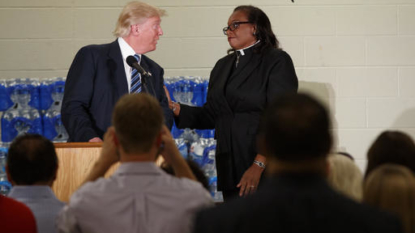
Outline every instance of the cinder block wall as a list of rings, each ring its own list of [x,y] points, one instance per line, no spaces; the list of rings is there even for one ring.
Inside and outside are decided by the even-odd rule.
[[[296,0],[294,4],[289,0],[258,0],[254,1],[240,0],[154,0],[146,2],[166,9],[169,15],[163,18],[162,26],[164,33],[156,51],[147,54],[165,68],[166,76],[185,75],[195,75],[208,76],[211,69],[217,60],[225,55],[228,47],[227,41],[221,30],[227,23],[227,19],[235,6],[243,4],[254,4],[263,9],[271,19],[273,27],[283,47],[293,58],[300,81],[300,90],[314,94],[329,106],[333,117],[333,133],[336,138],[335,149],[346,151],[355,156],[360,167],[365,168],[367,149],[379,133],[386,129],[398,129],[415,136],[415,0]],[[110,42],[115,39],[112,34],[117,17],[126,0],[0,0],[0,78],[65,76],[75,54],[80,47],[89,44]]]

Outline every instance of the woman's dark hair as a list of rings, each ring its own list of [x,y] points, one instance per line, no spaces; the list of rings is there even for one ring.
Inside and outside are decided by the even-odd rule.
[[[410,169],[415,174],[415,144],[412,138],[406,134],[402,132],[398,131],[386,131],[381,133],[372,145],[369,150],[367,155],[368,163],[365,175],[366,179],[370,172],[381,165],[388,163],[393,164],[401,165],[406,167]]]
[[[200,168],[198,164],[190,160],[186,160],[186,161],[192,172],[196,178],[198,182],[200,182],[205,189],[209,191],[209,185],[208,180],[204,173]],[[167,173],[171,175],[175,175],[175,173],[173,169],[170,165],[165,162],[163,162],[160,167],[163,170]]]
[[[247,17],[249,22],[253,23],[256,27],[256,33],[255,35],[257,40],[262,40],[255,48],[254,52],[258,53],[262,53],[265,49],[274,48],[279,49],[279,42],[272,30],[271,24],[269,19],[267,15],[260,9],[254,6],[250,5],[242,5],[235,8],[233,12],[241,11],[245,13]],[[228,52],[233,51],[231,48]]]

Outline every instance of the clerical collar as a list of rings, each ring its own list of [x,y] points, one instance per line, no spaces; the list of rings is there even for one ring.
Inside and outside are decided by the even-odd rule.
[[[242,49],[237,50],[237,53],[238,51],[240,55],[244,56],[245,54],[244,50],[248,49],[256,45],[261,41],[259,40],[257,41],[253,44],[249,46]]]

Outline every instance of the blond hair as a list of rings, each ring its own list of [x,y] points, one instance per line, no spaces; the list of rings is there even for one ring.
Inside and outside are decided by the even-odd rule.
[[[403,227],[405,233],[415,233],[415,178],[410,169],[400,165],[388,164],[384,164],[375,169],[370,173],[365,181],[364,190],[363,201],[368,204],[390,212],[400,217]]]
[[[115,29],[113,33],[116,37],[123,37],[128,36],[131,30],[131,25],[139,24],[144,23],[146,19],[153,17],[161,17],[166,15],[165,10],[163,10],[145,3],[136,1],[128,3],[123,9],[119,16]]]
[[[328,157],[329,165],[330,166],[328,179],[329,183],[334,189],[350,198],[360,202],[362,198],[363,179],[363,175],[361,171],[352,159],[349,158],[344,155],[337,154],[333,154]]]
[[[144,93],[138,94],[127,94],[121,97],[115,105],[112,119],[116,134],[122,147],[125,152],[130,154],[134,153],[136,154],[149,152],[152,146],[161,130],[163,124],[164,118],[163,112],[158,101],[151,95]]]

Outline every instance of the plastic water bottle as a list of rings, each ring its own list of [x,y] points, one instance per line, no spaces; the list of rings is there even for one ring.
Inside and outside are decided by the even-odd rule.
[[[44,79],[40,84],[40,109],[38,110],[45,110],[49,109],[53,102],[52,95],[52,87],[54,80],[55,79]]]
[[[208,138],[207,131],[205,130],[199,130],[200,134],[200,138],[192,143],[191,143],[190,147],[189,156],[191,160],[198,164],[201,169],[205,164],[204,158],[203,157],[205,149],[208,145]]]
[[[42,118],[43,122],[44,130],[44,136],[50,140],[54,142],[66,142],[69,137],[65,128],[61,120],[61,107],[63,98],[65,82],[65,78],[58,77],[54,79],[54,81],[51,85],[51,96],[54,102],[46,112]]]
[[[205,162],[203,169],[209,181],[209,189],[213,198],[215,202],[221,202],[223,201],[223,197],[222,192],[217,191],[217,178],[216,163],[215,159],[216,151],[216,141],[214,138],[214,130],[208,130],[208,144],[209,146],[205,148],[204,155],[203,155]]]
[[[193,85],[193,95],[192,104],[196,106],[202,106],[204,102],[203,85],[203,83],[200,77],[196,77],[194,80]]]
[[[182,138],[183,132],[183,130],[178,129],[175,124],[173,124],[172,131],[172,135],[174,139],[176,145],[180,153],[183,157],[183,158],[188,159],[188,147],[183,137]]]
[[[13,106],[13,102],[10,98],[8,84],[6,80],[2,79],[0,79],[0,111],[4,111],[8,109],[12,106]]]
[[[205,79],[203,82],[203,104],[206,103],[207,99],[208,87],[209,83],[208,79]]]
[[[174,97],[175,85],[174,78],[172,77],[165,77],[165,85],[170,95],[170,99],[174,102],[177,102],[175,98]]]
[[[10,182],[7,179],[7,175],[5,169],[5,167],[7,159],[7,148],[0,144],[0,194],[3,195],[7,195],[9,192],[12,186]]]
[[[183,79],[185,77],[181,76],[179,77],[175,77],[173,80],[173,85],[172,83],[173,89],[173,93],[172,91],[173,97],[176,101],[176,102],[180,102],[183,103],[182,93]]]
[[[35,108],[29,105],[32,96],[36,98],[36,94],[32,95],[33,91],[34,92],[39,91],[32,84],[24,80],[17,79],[13,87],[12,91],[11,98],[14,103],[13,107],[9,108],[2,116],[1,121],[1,134],[3,142],[10,142],[17,136],[21,135],[25,133],[38,134],[42,135],[42,122],[40,112]]]
[[[30,106],[38,110],[42,110],[40,108],[40,83],[38,78],[26,78],[24,81],[28,86],[30,90],[30,100],[28,104]]]
[[[215,139],[208,138],[206,143],[207,145],[204,150],[203,153],[203,169],[208,177],[215,177],[216,175],[216,163],[215,159],[216,151],[216,144],[214,140]]]
[[[192,104],[193,94],[193,84],[189,77],[187,77],[183,80],[182,93],[182,102],[189,105],[194,105]]]

